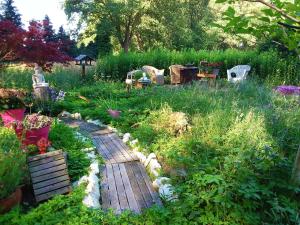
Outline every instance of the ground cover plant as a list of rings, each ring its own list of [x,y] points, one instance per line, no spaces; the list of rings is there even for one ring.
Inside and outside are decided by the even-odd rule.
[[[179,195],[179,202],[167,204],[164,210],[149,209],[142,217],[151,224],[270,224],[299,224],[299,187],[290,181],[293,163],[300,140],[300,126],[299,121],[300,113],[298,97],[285,97],[275,92],[270,88],[254,81],[235,86],[220,82],[213,88],[198,84],[182,87],[155,87],[144,90],[134,91],[130,94],[126,93],[124,85],[119,83],[100,83],[88,88],[82,87],[70,93],[65,102],[60,102],[58,108],[81,113],[86,117],[97,118],[118,128],[124,132],[129,131],[138,139],[140,147],[145,148],[148,153],[155,151],[163,165],[165,173],[172,177],[174,184]],[[183,134],[175,134],[170,127],[168,115],[173,112],[184,112],[188,116],[191,129]],[[112,224],[126,221],[133,224],[143,224],[140,219],[131,215],[118,217],[107,222]],[[122,111],[120,119],[113,119],[107,115],[107,108],[117,109]],[[173,171],[186,169],[187,175],[183,177]],[[91,224],[102,220],[94,214]],[[86,97],[88,101],[78,98],[79,94]],[[152,216],[157,216],[154,223]],[[75,209],[70,205],[70,210]]]

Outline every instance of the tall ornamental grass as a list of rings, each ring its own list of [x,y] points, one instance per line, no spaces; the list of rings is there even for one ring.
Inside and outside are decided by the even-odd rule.
[[[283,58],[277,53],[272,51],[260,53],[256,51],[243,51],[231,49],[224,51],[211,51],[203,50],[199,51],[191,50],[179,51],[163,50],[159,50],[154,50],[142,53],[136,52],[131,52],[127,54],[122,53],[116,56],[112,55],[107,56],[98,60],[96,71],[97,75],[115,80],[124,80],[128,71],[140,68],[145,65],[150,65],[160,69],[164,69],[166,70],[165,74],[169,74],[169,66],[175,64],[183,64],[192,63],[196,66],[198,66],[200,61],[205,60],[212,62],[222,62],[224,63],[221,69],[221,77],[226,78],[226,70],[240,64],[247,64],[252,66],[251,75],[267,81],[272,84],[281,84],[285,83],[290,84],[299,84],[300,80],[300,64],[298,58],[288,57]]]

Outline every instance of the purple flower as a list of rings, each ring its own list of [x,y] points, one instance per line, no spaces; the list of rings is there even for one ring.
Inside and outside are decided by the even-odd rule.
[[[279,86],[275,88],[275,90],[285,95],[300,95],[300,87],[296,86],[289,86],[281,85],[283,86]]]

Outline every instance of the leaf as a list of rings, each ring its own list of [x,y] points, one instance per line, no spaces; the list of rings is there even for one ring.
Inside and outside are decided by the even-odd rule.
[[[228,0],[217,0],[214,2],[219,3],[223,3],[227,1]]]
[[[235,13],[235,12],[234,8],[230,6],[224,13],[224,15],[225,15],[229,17],[234,17]]]

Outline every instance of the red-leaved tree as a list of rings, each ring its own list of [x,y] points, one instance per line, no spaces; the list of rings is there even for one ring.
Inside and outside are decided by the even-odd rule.
[[[45,32],[43,28],[42,24],[36,21],[31,21],[25,36],[23,43],[23,48],[21,49],[21,53],[22,61],[31,67],[35,62],[45,71],[50,71],[54,63],[61,63],[66,64],[73,59],[67,55],[60,50],[62,47],[60,42],[50,41],[46,42],[45,37]]]
[[[24,30],[18,27],[10,21],[0,21],[0,63],[7,61],[16,61],[23,62],[29,66],[33,66],[35,62],[45,71],[50,71],[54,63],[61,63],[66,64],[73,59],[61,51],[63,43],[61,42],[47,41],[45,40],[46,34],[41,23],[35,21],[31,21],[27,31]]]
[[[18,27],[12,22],[8,20],[4,20],[6,21],[0,21],[0,63],[6,61],[12,61],[17,59],[20,58],[20,51],[23,47],[23,41],[25,37],[25,31]]]

